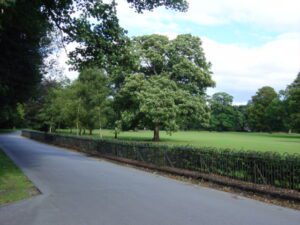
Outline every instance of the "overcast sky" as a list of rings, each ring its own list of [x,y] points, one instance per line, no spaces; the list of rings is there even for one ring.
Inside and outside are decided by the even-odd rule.
[[[207,58],[212,64],[213,78],[216,82],[216,88],[208,90],[209,94],[220,91],[224,91],[234,96],[234,102],[238,104],[245,103],[254,95],[258,88],[267,85],[274,87],[277,91],[283,89],[294,80],[300,69],[300,0],[189,0],[189,11],[184,14],[161,8],[142,14],[138,14],[127,4],[126,0],[117,0],[118,5],[117,10],[121,26],[128,31],[129,36],[134,36],[154,33],[167,35],[172,39],[178,34],[190,33],[200,37],[203,42],[203,47]],[[76,73],[66,72],[71,79],[77,77]],[[66,56],[62,53],[60,60],[62,64],[66,60]]]

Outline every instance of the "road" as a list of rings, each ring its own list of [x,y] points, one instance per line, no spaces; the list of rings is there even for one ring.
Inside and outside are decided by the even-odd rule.
[[[148,225],[300,225],[300,211],[267,204],[254,200],[219,191],[182,182],[132,168],[115,164],[107,161],[92,158],[79,153],[41,143],[21,137],[19,133],[0,135],[0,146],[17,164],[39,189],[42,194],[19,202],[0,207],[0,225],[7,225]]]

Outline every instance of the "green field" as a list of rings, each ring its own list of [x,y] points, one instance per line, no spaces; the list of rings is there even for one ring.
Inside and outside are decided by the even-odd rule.
[[[167,135],[163,130],[160,134],[162,144],[182,145],[203,146],[222,148],[227,148],[239,150],[273,151],[281,153],[300,153],[300,134],[296,134],[276,133],[272,134],[266,133],[250,133],[228,132],[219,132],[197,131],[181,131],[173,133],[171,136]],[[150,141],[153,135],[152,131],[129,131],[119,133],[119,139],[124,140],[146,141]],[[112,130],[103,130],[102,132],[103,138],[113,138],[114,134]],[[93,137],[99,137],[99,131],[95,130],[93,133]],[[69,130],[60,130],[59,132],[69,134]]]
[[[21,171],[4,153],[0,148],[0,205],[3,204],[12,202],[27,198],[38,193],[34,186]]]

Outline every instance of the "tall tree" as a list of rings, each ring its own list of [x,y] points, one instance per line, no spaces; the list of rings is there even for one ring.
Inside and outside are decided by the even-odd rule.
[[[268,119],[267,109],[278,96],[278,95],[272,87],[266,86],[261,88],[260,88],[252,98],[252,99],[248,104],[248,119],[249,125],[251,130],[256,131],[272,131],[272,125]]]
[[[206,62],[200,39],[189,35],[179,35],[175,40],[169,40],[166,36],[158,35],[148,35],[144,36],[133,38],[133,45],[138,57],[139,63],[138,74],[133,74],[126,79],[116,97],[116,101],[121,112],[121,118],[123,122],[123,128],[133,128],[141,126],[145,126],[154,130],[154,135],[153,140],[159,141],[159,131],[161,128],[170,132],[176,130],[180,124],[185,123],[193,119],[203,125],[208,123],[208,108],[205,102],[205,92],[206,88],[215,85],[211,78],[210,63]]]
[[[287,87],[286,92],[286,96],[287,108],[289,116],[289,122],[288,120],[289,127],[291,130],[293,129],[298,132],[300,132],[300,71],[292,84]]]
[[[45,15],[41,14],[40,4],[39,1],[27,1],[17,0],[10,4],[0,5],[0,47],[1,51],[0,58],[0,126],[9,126],[13,123],[12,119],[18,102],[23,102],[29,98],[32,95],[36,85],[41,79],[40,69],[42,65],[45,54],[48,41],[46,40],[47,32],[49,28],[49,22]]]
[[[239,131],[244,129],[244,116],[238,107],[234,107],[232,104],[233,100],[232,96],[224,92],[218,92],[213,95],[210,101],[211,115],[210,123],[211,129],[219,131],[232,131],[234,130]]]
[[[104,113],[106,105],[106,101],[110,92],[108,85],[108,78],[104,71],[100,69],[96,68],[87,68],[82,71],[79,76],[78,81],[80,83],[80,87],[78,95],[82,102],[82,107],[84,110],[86,112],[82,122],[83,126],[89,130],[90,134],[92,134],[92,130],[99,127],[100,132],[103,125],[104,121],[105,114]]]

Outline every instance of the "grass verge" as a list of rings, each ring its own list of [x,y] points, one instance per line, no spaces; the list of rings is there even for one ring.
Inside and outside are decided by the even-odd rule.
[[[0,205],[1,205],[21,200],[37,194],[38,194],[38,191],[33,184],[11,160],[6,156],[4,152],[0,148]]]

